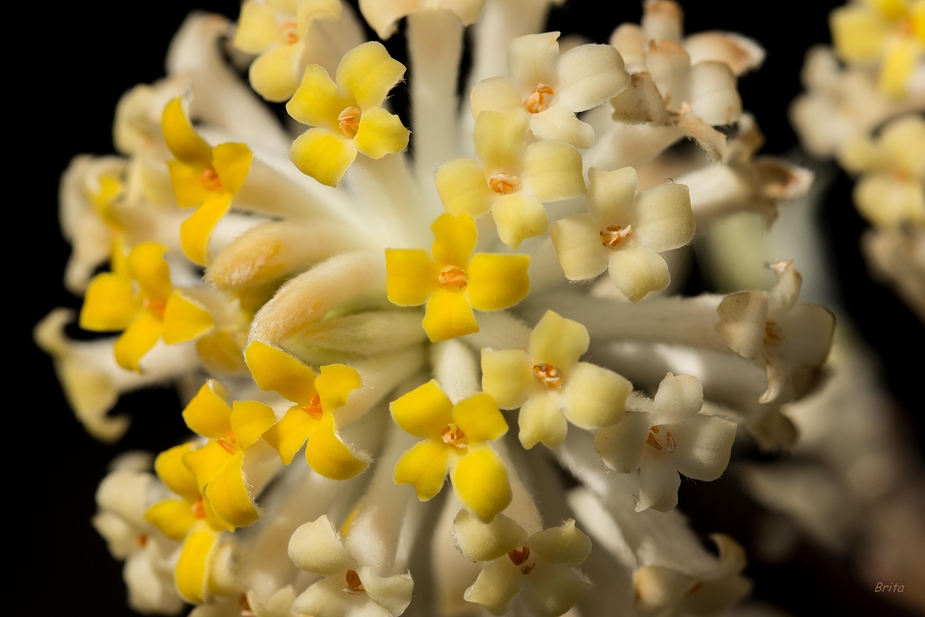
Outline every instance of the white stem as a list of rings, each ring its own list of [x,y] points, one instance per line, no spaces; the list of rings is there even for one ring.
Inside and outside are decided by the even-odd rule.
[[[518,471],[519,467],[515,464],[519,459],[513,459],[505,441],[499,440],[492,445],[504,463],[507,473],[512,492],[512,500],[502,513],[516,522],[530,535],[543,530],[543,521],[531,491],[526,486]],[[521,450],[519,442],[514,451]]]
[[[456,119],[459,107],[457,92],[458,69],[462,54],[463,26],[458,16],[447,10],[422,10],[411,13],[407,19],[407,36],[411,70],[412,133],[414,156],[414,174],[423,193],[432,218],[436,218],[443,209],[436,191],[434,176],[436,168],[458,155]]]
[[[527,351],[531,330],[525,322],[506,311],[498,311],[487,313],[480,313],[478,317],[479,332],[464,337],[461,339],[477,351],[487,348],[496,349],[521,349]]]
[[[371,214],[379,220],[379,230],[375,228],[376,223],[372,223],[373,237],[379,239],[378,245],[384,248],[428,248],[433,240],[429,227],[432,221],[432,216],[409,169],[406,156],[399,152],[376,160],[360,154],[352,166],[353,186],[357,188],[359,202],[369,204],[375,209]]]
[[[472,350],[458,339],[453,339],[431,345],[431,361],[434,377],[454,404],[474,394],[480,390],[479,370],[476,357]]]
[[[300,349],[304,347],[357,356],[370,356],[425,343],[427,339],[426,334],[421,326],[422,314],[417,310],[373,310],[332,318],[317,322],[299,333],[293,344]]]
[[[249,335],[249,341],[260,340],[271,344],[275,344],[324,317],[328,312],[344,302],[372,292],[384,293],[385,283],[383,257],[369,253],[353,252],[337,255],[288,282],[279,289],[274,297],[263,306],[254,317]]]
[[[434,613],[442,615],[451,615],[463,617],[482,617],[486,612],[478,605],[469,603],[464,600],[465,590],[474,583],[481,570],[481,566],[477,563],[466,560],[456,546],[454,532],[454,520],[463,507],[453,492],[444,490],[446,497],[440,516],[434,528],[431,543],[431,557],[435,582],[438,610]]]
[[[337,411],[338,426],[345,426],[357,420],[363,416],[401,383],[424,366],[426,356],[422,347],[416,346],[398,352],[385,354],[352,362],[352,366],[360,373],[362,386],[349,394],[347,403]]]

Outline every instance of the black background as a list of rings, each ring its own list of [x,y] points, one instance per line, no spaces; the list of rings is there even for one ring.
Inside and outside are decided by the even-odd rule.
[[[109,2],[65,3],[23,25],[31,42],[10,53],[6,97],[8,101],[6,147],[14,162],[7,172],[8,260],[15,279],[8,290],[7,327],[14,337],[8,415],[16,419],[8,436],[6,462],[12,466],[13,486],[6,490],[7,532],[17,536],[12,540],[14,584],[7,592],[20,615],[128,615],[120,564],[109,556],[104,543],[88,523],[94,511],[93,495],[112,457],[131,448],[158,451],[175,444],[185,433],[176,396],[169,390],[153,390],[123,397],[116,409],[130,412],[135,419],[125,438],[113,447],[97,443],[83,431],[64,401],[47,358],[33,346],[29,331],[54,306],[80,307],[60,283],[69,249],[57,229],[57,183],[71,157],[79,153],[112,154],[111,125],[116,101],[132,85],[154,81],[164,75],[163,61],[169,40],[191,8],[184,2],[164,0],[150,3]],[[687,2],[686,32],[716,29],[737,31],[758,40],[769,53],[763,69],[739,82],[745,107],[754,113],[767,138],[765,153],[784,154],[796,143],[786,119],[786,104],[800,92],[799,72],[807,46],[828,42],[827,13],[838,1],[780,0],[776,2]],[[889,385],[905,413],[899,422],[922,435],[921,403],[915,392],[922,374],[923,327],[888,291],[869,281],[856,244],[863,225],[849,205],[850,182],[840,176],[825,210],[826,225],[832,234],[828,252],[839,271],[845,305],[865,337],[881,355]],[[805,579],[806,563],[772,569],[754,569],[756,596],[785,605],[792,614],[892,614],[866,597],[857,605],[837,598],[852,597],[851,580]],[[641,2],[602,3],[577,0],[553,13],[553,27],[564,32],[577,31],[604,43],[616,23],[639,20]],[[193,7],[237,17],[238,2],[209,0]],[[812,600],[796,600],[805,590],[793,586],[817,586]],[[20,321],[18,299],[26,298],[25,318]]]

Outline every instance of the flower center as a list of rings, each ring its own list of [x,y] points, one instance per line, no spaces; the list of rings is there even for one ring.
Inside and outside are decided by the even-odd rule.
[[[314,419],[320,421],[323,416],[323,409],[321,404],[319,394],[313,395],[308,404],[302,407],[305,412]]]
[[[506,195],[516,190],[520,184],[520,179],[515,175],[510,175],[504,172],[497,172],[490,177],[488,183],[492,191],[499,194]]]
[[[361,112],[357,107],[349,106],[342,111],[338,116],[339,128],[347,137],[353,139],[356,135],[359,127]]]
[[[550,86],[541,82],[537,85],[535,89],[524,101],[524,106],[527,111],[531,113],[538,113],[546,109],[547,105],[547,96],[551,97],[555,95],[554,89]]]
[[[533,373],[535,378],[550,389],[555,389],[561,387],[563,380],[562,372],[556,367],[550,364],[542,363],[533,366]]]
[[[279,29],[285,40],[287,45],[291,45],[297,43],[299,39],[297,24],[294,20],[286,20],[280,24]]]
[[[147,535],[143,534],[139,534],[135,539],[136,545],[142,548],[145,547],[148,541],[148,539]]]
[[[223,191],[223,185],[219,176],[214,168],[210,167],[203,169],[203,170],[200,176],[200,185],[206,190],[212,192],[219,192]]]
[[[236,450],[236,442],[233,431],[228,431],[225,437],[216,439],[217,443],[230,454],[234,454]]]
[[[357,572],[353,570],[348,569],[345,575],[347,586],[344,590],[346,592],[354,595],[364,593],[366,591],[362,585],[362,582]]]
[[[241,610],[240,617],[256,617],[255,613],[253,612],[245,594],[241,594],[239,599],[239,603]]]
[[[626,238],[632,234],[632,229],[631,225],[628,225],[624,228],[618,225],[609,225],[600,231],[600,235],[602,243],[605,247],[611,248],[615,248]]]
[[[199,519],[205,519],[206,515],[202,496],[201,498],[200,496],[192,506],[192,511],[194,518]]]
[[[669,453],[673,453],[676,448],[676,443],[671,433],[666,430],[665,437],[665,446],[659,440],[660,428],[657,426],[652,426],[646,440],[646,444],[658,450],[667,449]]]
[[[467,447],[467,442],[465,434],[457,425],[450,423],[441,431],[441,437],[444,442],[445,443],[459,449],[463,449]]]
[[[153,300],[149,298],[144,298],[143,303],[143,308],[153,312],[159,319],[163,319],[166,306],[166,302],[162,300]]]
[[[514,565],[519,567],[523,575],[529,574],[535,566],[535,562],[527,564],[527,562],[530,556],[531,552],[528,547],[525,546],[520,549],[514,549],[507,554]]]
[[[783,338],[783,337],[779,326],[773,321],[768,320],[766,323],[765,334],[763,341],[764,346],[777,345]]]
[[[444,287],[451,290],[458,290],[467,286],[468,278],[466,271],[461,268],[454,266],[447,266],[441,270],[438,276],[439,283]]]

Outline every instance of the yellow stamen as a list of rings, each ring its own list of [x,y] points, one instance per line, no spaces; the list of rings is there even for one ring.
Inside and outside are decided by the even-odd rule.
[[[351,594],[356,594],[365,593],[365,590],[362,585],[361,579],[356,571],[348,569],[345,576],[347,584],[347,588],[344,591]]]
[[[200,178],[200,184],[205,190],[213,192],[220,192],[224,190],[223,184],[216,171],[213,168],[210,167],[203,169]]]
[[[338,116],[339,126],[340,130],[349,138],[353,139],[356,135],[359,127],[361,112],[358,108],[351,106],[344,109]]]
[[[524,106],[527,111],[531,113],[538,113],[546,109],[547,105],[546,96],[551,97],[555,95],[554,89],[550,86],[543,83],[539,83],[534,90],[524,101]]]
[[[516,190],[520,183],[518,176],[510,175],[504,172],[498,172],[489,177],[489,186],[491,190],[499,194],[506,195],[511,193]]]
[[[524,575],[529,574],[535,566],[535,562],[528,564],[526,563],[530,556],[531,552],[528,547],[525,546],[520,549],[514,549],[507,554],[516,567],[517,565]]]
[[[281,23],[279,28],[285,39],[288,46],[296,43],[299,41],[299,37],[296,22],[292,20],[287,20]]]
[[[625,238],[630,236],[632,232],[632,228],[630,224],[624,228],[618,225],[609,225],[599,232],[603,245],[610,248],[616,248]]]
[[[534,377],[549,388],[554,389],[561,387],[563,380],[561,371],[556,367],[550,364],[543,363],[534,365],[533,370]]]
[[[438,278],[439,283],[444,287],[451,290],[458,290],[464,288],[468,283],[468,277],[466,271],[456,266],[447,266],[439,273]]]
[[[468,447],[467,446],[465,433],[455,424],[451,423],[446,426],[441,432],[441,439],[447,444],[460,449]]]
[[[320,421],[323,416],[323,410],[321,404],[319,395],[315,393],[310,400],[309,404],[302,407],[302,409],[314,419]]]

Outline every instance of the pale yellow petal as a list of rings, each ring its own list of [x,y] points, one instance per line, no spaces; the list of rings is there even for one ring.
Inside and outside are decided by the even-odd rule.
[[[696,224],[691,205],[690,191],[685,185],[668,182],[649,189],[637,196],[633,205],[634,216],[632,233],[640,244],[658,252],[669,250],[683,246],[690,242],[695,232]]]
[[[224,191],[233,195],[238,193],[243,185],[248,174],[253,158],[251,150],[243,143],[228,142],[217,145],[213,150],[213,167],[219,178]]]
[[[494,201],[499,196],[490,189],[485,170],[479,162],[473,159],[465,159],[461,158],[449,161],[438,169],[435,178],[438,194],[447,212],[452,215],[459,215],[465,213],[474,217],[480,217],[489,212]]]
[[[496,440],[508,432],[508,426],[492,396],[483,392],[476,394],[461,401],[454,406],[452,414],[454,422],[464,433],[470,444]]]
[[[432,342],[442,341],[478,332],[479,328],[465,294],[460,291],[454,291],[443,289],[439,289],[432,294],[427,302],[422,326]]]
[[[525,145],[525,137],[529,122],[529,114],[519,109],[509,113],[503,113],[491,111],[483,111],[476,120],[473,136],[476,151],[479,159],[489,173],[504,172],[509,175],[520,176],[522,172],[522,155]]]
[[[179,206],[185,208],[197,206],[207,199],[211,193],[202,183],[203,172],[208,168],[195,165],[189,165],[178,160],[169,160],[167,164],[174,195]]]
[[[439,438],[442,430],[449,424],[453,422],[453,404],[434,379],[389,403],[392,417],[396,424],[405,431],[416,437],[426,437]]]
[[[473,118],[478,118],[481,112],[487,110],[507,113],[521,107],[523,103],[512,80],[507,77],[498,76],[482,80],[470,90],[470,108]]]
[[[522,350],[500,350],[482,349],[481,354],[482,386],[483,391],[491,395],[501,409],[514,409],[521,406],[528,398],[535,380],[532,370],[533,362],[528,354]]]
[[[512,307],[526,296],[530,287],[527,271],[530,259],[528,255],[501,255],[478,253],[470,261],[468,271],[469,283],[465,290],[472,308],[483,311],[492,311]]]
[[[559,141],[540,141],[529,145],[523,153],[524,179],[538,200],[545,202],[557,201],[579,196],[585,193],[585,186],[582,170],[582,158],[575,146]]]
[[[637,302],[651,292],[665,289],[670,282],[670,274],[664,258],[654,251],[645,247],[635,247],[615,251],[611,253],[609,261],[609,269],[610,277],[617,289],[633,302]]]
[[[359,105],[360,109],[364,112],[381,105],[390,90],[400,82],[406,68],[399,62],[391,58],[383,45],[374,40],[360,45],[345,54],[337,69],[336,82],[343,92],[348,93]]]
[[[388,300],[399,306],[415,306],[425,303],[430,296],[437,288],[437,279],[439,272],[439,267],[423,249],[386,249],[385,253],[386,267],[386,287]]]
[[[545,234],[548,229],[548,219],[547,214],[541,203],[534,197],[518,192],[501,196],[495,200],[492,209],[492,215],[496,223],[499,237],[505,244],[514,249],[518,248],[524,239],[535,237]]]
[[[473,218],[467,214],[462,214],[455,216],[445,212],[437,218],[431,226],[435,238],[432,247],[432,254],[437,263],[455,266],[462,269],[466,269],[470,256],[476,245],[478,237],[476,224]]]
[[[233,41],[234,46],[250,54],[260,54],[276,46],[284,45],[286,41],[277,23],[274,9],[270,6],[251,1],[242,4],[240,13]]]
[[[567,378],[573,366],[587,350],[590,344],[590,337],[586,327],[579,322],[567,319],[552,311],[547,311],[531,333],[529,346],[530,354],[536,363],[546,363],[554,366],[565,373]]]
[[[572,281],[584,280],[596,277],[606,269],[610,252],[604,245],[600,234],[601,228],[590,214],[576,214],[567,216],[551,224],[549,233],[565,276]]]
[[[458,461],[451,471],[451,478],[455,494],[462,504],[483,522],[489,522],[510,504],[512,494],[505,466],[498,455],[489,446],[471,447],[469,452]]]
[[[521,408],[518,418],[519,431],[518,436],[521,445],[526,449],[532,449],[538,442],[550,449],[555,449],[563,442],[567,434],[567,423],[560,408],[559,398],[549,391],[533,395]]]
[[[295,44],[282,46],[268,51],[259,56],[251,65],[249,71],[249,81],[254,90],[265,99],[272,102],[284,102],[290,99],[299,87],[303,76],[301,58],[304,48],[303,44]]]
[[[314,371],[295,357],[282,350],[260,341],[253,341],[246,347],[245,360],[259,388],[277,392],[289,400],[306,406],[317,392],[314,384],[316,377]]]
[[[572,369],[564,395],[565,399],[564,411],[565,416],[572,424],[587,430],[595,430],[618,423],[624,415],[626,399],[632,390],[632,383],[613,371],[585,362],[580,362]]]
[[[516,38],[511,42],[508,52],[508,67],[512,80],[521,88],[533,88],[540,83],[557,86],[556,64],[559,57],[558,32],[546,32],[538,34],[532,34]]]
[[[830,28],[834,46],[840,57],[849,62],[858,62],[869,61],[878,59],[889,30],[890,24],[865,7],[855,5],[836,8],[830,14]]]
[[[390,113],[379,107],[375,107],[362,113],[357,131],[354,140],[354,145],[358,151],[374,159],[378,159],[388,154],[393,154],[404,150],[409,144],[410,131],[403,126],[399,117]]]
[[[590,213],[600,226],[615,224],[626,226],[633,218],[633,203],[638,181],[636,170],[632,167],[626,167],[618,170],[608,171],[591,168],[589,172],[590,183],[588,187],[587,200]]]
[[[299,170],[321,183],[332,187],[337,185],[355,159],[357,151],[352,141],[325,129],[310,129],[295,140],[290,149],[290,158]]]
[[[307,125],[327,128],[332,131],[339,131],[338,115],[347,108],[353,105],[353,101],[341,92],[325,70],[318,65],[313,64],[306,67],[299,86],[286,106],[287,112],[296,120]]]

